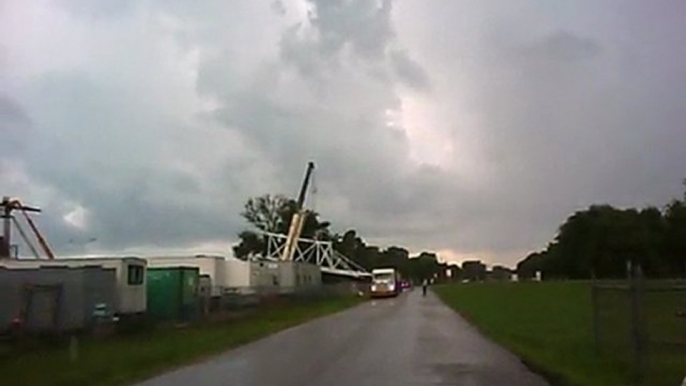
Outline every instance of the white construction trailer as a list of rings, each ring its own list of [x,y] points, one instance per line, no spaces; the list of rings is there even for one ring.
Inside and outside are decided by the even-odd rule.
[[[284,292],[295,291],[304,288],[315,287],[321,285],[321,270],[319,266],[303,262],[281,261],[246,261],[233,258],[226,258],[226,276],[225,287],[241,292],[246,291],[252,292],[257,291],[270,292],[275,291]]]
[[[319,266],[310,263],[287,261],[282,261],[277,263],[278,265],[279,277],[279,284],[282,289],[288,292],[302,290],[315,287],[321,285],[321,270]]]
[[[194,256],[168,256],[146,257],[148,267],[199,267],[200,275],[209,277],[211,284],[211,297],[219,297],[225,292],[246,294],[260,292],[291,292],[300,288],[317,286],[321,284],[321,271],[319,266],[303,262],[242,260],[232,257],[198,255]]]
[[[14,327],[21,327],[24,331],[39,332],[56,332],[80,330],[94,326],[97,318],[96,311],[104,311],[100,316],[109,317],[116,312],[117,294],[117,282],[114,269],[100,266],[71,267],[57,266],[53,267],[17,268],[10,269],[0,266],[0,333],[9,331]]]
[[[244,293],[252,293],[262,291],[269,291],[278,288],[279,284],[279,275],[278,266],[274,263],[270,263],[262,261],[246,261],[231,257],[225,260],[226,267],[225,284],[226,289],[233,292]]]
[[[0,259],[0,266],[9,269],[26,269],[46,267],[81,267],[96,266],[115,270],[116,282],[116,312],[122,315],[142,313],[146,311],[147,296],[146,285],[146,260],[135,257],[84,257],[82,258],[58,258],[50,260],[34,259]]]

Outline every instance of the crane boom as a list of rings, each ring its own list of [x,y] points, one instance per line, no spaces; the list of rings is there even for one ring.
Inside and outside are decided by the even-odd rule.
[[[292,257],[296,247],[298,238],[299,238],[304,226],[306,213],[303,209],[307,191],[310,181],[312,173],[315,167],[314,162],[308,162],[308,163],[305,175],[298,198],[296,210],[292,218],[281,260],[288,261],[292,260]]]
[[[18,221],[15,217],[12,217],[13,222],[15,226],[15,227],[24,241],[25,243],[29,248],[36,259],[40,259],[38,252],[28,237],[28,236],[20,225]]]
[[[54,253],[41,233],[22,205],[17,201],[15,201],[19,207],[20,211],[24,216],[27,222],[31,228],[35,235],[38,240],[39,244],[49,259],[51,260],[55,259]]]
[[[312,173],[315,167],[314,163],[310,161],[308,163],[304,179],[301,188],[298,198],[297,205],[298,210],[301,210],[303,208],[305,201],[307,189],[309,185],[311,178]]]

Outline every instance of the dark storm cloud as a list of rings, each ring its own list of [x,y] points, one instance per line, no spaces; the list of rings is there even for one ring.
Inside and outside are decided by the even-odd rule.
[[[58,0],[57,3],[69,11],[80,16],[84,16],[96,19],[105,19],[121,17],[129,13],[135,7],[136,1],[130,0]]]
[[[390,15],[392,8],[392,0],[371,1],[361,0],[342,1],[308,0],[312,7],[312,11],[309,15],[309,22],[318,33],[317,51],[312,51],[312,55],[318,51],[323,55],[328,56],[338,52],[349,45],[356,54],[367,59],[379,59],[383,57],[388,43],[394,36]]]
[[[677,193],[686,163],[683,152],[676,149],[686,147],[686,132],[683,125],[686,120],[686,78],[682,69],[686,63],[686,52],[679,48],[676,37],[666,32],[652,37],[653,45],[624,45],[604,35],[587,37],[577,33],[557,30],[533,38],[509,39],[494,44],[486,39],[479,43],[487,55],[480,68],[467,71],[472,106],[480,118],[480,131],[489,163],[498,173],[497,184],[491,187],[492,192],[499,192],[502,211],[490,218],[499,220],[484,228],[498,235],[487,245],[503,250],[544,242],[570,212],[593,203],[604,202],[620,205],[661,205]],[[624,31],[626,40],[644,41],[647,32],[635,26]]]
[[[0,99],[1,129],[9,135],[2,145],[0,185],[46,209],[40,223],[62,253],[84,252],[83,241],[97,236],[100,249],[111,251],[134,247],[160,248],[230,240],[244,225],[238,213],[247,197],[267,192],[295,195],[307,160],[315,159],[318,194],[309,201],[340,231],[353,226],[369,241],[471,255],[487,254],[509,264],[513,255],[544,246],[569,212],[597,201],[625,205],[661,204],[678,194],[686,166],[686,53],[683,48],[683,6],[628,1],[621,10],[606,2],[561,3],[478,1],[446,3],[437,8],[423,1],[311,0],[282,2],[151,2],[139,3],[63,1],[55,12],[50,8],[0,38],[5,54],[0,87],[16,91]],[[87,212],[84,228],[64,220],[80,205]],[[447,157],[430,157],[445,144],[454,148]],[[46,34],[65,47],[43,47]]]
[[[246,145],[245,156],[229,160],[216,177],[217,190],[224,186],[229,199],[215,212],[216,197],[205,203],[197,176],[164,167],[165,143],[171,141],[174,131],[163,126],[171,124],[141,106],[141,97],[127,84],[109,85],[82,72],[48,73],[34,83],[32,104],[35,116],[42,125],[45,140],[25,152],[26,172],[38,182],[58,189],[58,195],[88,209],[88,233],[97,234],[100,245],[108,249],[139,245],[181,244],[227,237],[241,229],[240,204],[251,194],[259,194],[271,191],[290,194],[296,189],[306,160],[315,159],[323,171],[318,181],[322,190],[354,210],[348,218],[335,211],[327,215],[342,224],[370,229],[373,216],[387,219],[418,207],[400,192],[408,181],[408,141],[402,130],[387,128],[384,115],[387,109],[399,108],[399,100],[393,88],[389,49],[394,42],[390,19],[391,3],[354,2],[342,3],[312,2],[307,25],[295,24],[281,35],[279,62],[261,65],[247,77],[226,69],[236,60],[234,48],[229,47],[221,54],[202,57],[199,67],[196,90],[220,104],[210,116],[226,130],[240,134],[242,140],[233,147]],[[65,226],[60,218],[70,210],[65,207],[45,219],[49,232],[62,244],[78,231]],[[406,55],[395,53],[395,65],[402,78],[421,75],[421,68]],[[293,83],[284,83],[291,68],[301,76]],[[74,13],[83,12],[89,19],[93,14],[72,2]],[[266,174],[272,182],[263,179],[251,184],[251,175]],[[172,9],[177,18],[183,16],[175,5]],[[398,212],[393,203],[408,208]],[[185,35],[200,39],[203,34]],[[236,167],[247,163],[254,167]]]
[[[559,31],[544,38],[540,41],[523,50],[523,55],[533,58],[539,58],[542,60],[551,60],[561,62],[573,62],[590,59],[602,52],[602,47],[594,40],[580,37],[566,31]]]
[[[24,148],[25,142],[31,138],[31,121],[25,110],[15,101],[9,97],[0,94],[0,133],[2,133],[0,137],[0,159],[9,155],[15,155]]]
[[[211,202],[202,198],[207,193],[200,189],[197,174],[169,168],[161,154],[165,146],[164,139],[155,137],[159,129],[170,134],[169,128],[143,114],[136,114],[136,102],[124,91],[103,88],[86,77],[75,74],[53,74],[36,84],[39,97],[33,102],[42,109],[34,116],[38,121],[50,123],[50,131],[23,152],[24,161],[33,179],[58,189],[62,199],[77,203],[88,210],[88,230],[77,229],[65,223],[62,217],[69,212],[69,206],[58,200],[48,203],[41,221],[54,246],[64,253],[76,253],[81,249],[69,239],[97,237],[100,248],[111,250],[129,246],[150,245],[164,247],[177,247],[200,241],[224,239],[231,235],[230,231],[239,227],[240,219],[236,216],[227,216],[223,208],[214,206],[230,203],[230,199]]]
[[[276,13],[281,16],[285,15],[287,11],[285,6],[282,1],[278,0],[274,0],[271,4],[271,9]]]
[[[621,190],[640,183],[651,174],[641,168],[657,166],[661,159],[674,156],[669,140],[684,143],[686,134],[676,129],[686,117],[683,112],[666,107],[683,99],[686,84],[684,79],[673,79],[678,85],[671,94],[660,83],[660,74],[652,68],[628,68],[617,58],[604,56],[601,44],[590,39],[579,38],[567,33],[554,33],[535,45],[526,47],[513,57],[504,57],[501,63],[508,63],[509,68],[499,67],[489,68],[490,72],[503,75],[516,74],[507,85],[485,82],[478,92],[482,94],[481,115],[492,133],[492,156],[509,175],[525,184],[522,190],[535,189],[545,183],[555,194],[545,199],[575,204],[585,203],[594,200],[612,200],[622,196]],[[662,183],[679,180],[678,159],[673,157],[673,169]]]
[[[413,87],[427,87],[427,80],[422,68],[401,51],[390,51],[389,47],[394,43],[392,30],[388,29],[390,13],[390,2],[385,2],[376,8],[369,2],[354,1],[345,3],[313,2],[309,26],[298,24],[287,30],[280,41],[280,58],[284,66],[271,67],[259,77],[270,80],[266,89],[261,91],[262,81],[257,85],[257,91],[226,95],[224,84],[203,81],[217,78],[216,70],[222,67],[207,62],[200,74],[201,84],[210,85],[204,91],[222,97],[222,105],[214,115],[223,125],[236,129],[273,164],[283,170],[283,186],[292,185],[298,178],[307,159],[315,159],[321,168],[320,181],[328,195],[342,195],[352,211],[348,217],[343,210],[334,213],[337,223],[372,230],[366,223],[378,225],[377,219],[398,221],[416,216],[424,199],[415,195],[407,195],[405,187],[422,173],[410,171],[408,161],[409,147],[407,138],[402,130],[390,128],[385,123],[385,110],[399,107],[399,101],[391,81],[395,70]],[[294,68],[299,76],[295,85],[284,82],[290,68]],[[369,29],[384,29],[384,33],[367,42]],[[289,87],[299,90],[299,94],[289,94]],[[280,96],[280,88],[288,91]]]
[[[411,59],[406,51],[394,51],[389,55],[395,72],[402,82],[413,88],[420,90],[426,90],[430,88],[430,84],[428,76],[424,70],[424,69]]]

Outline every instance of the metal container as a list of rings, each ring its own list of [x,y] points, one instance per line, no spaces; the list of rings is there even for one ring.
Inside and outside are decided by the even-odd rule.
[[[282,292],[287,292],[296,291],[316,287],[321,285],[321,270],[319,266],[313,264],[301,262],[278,262],[279,282]]]
[[[163,268],[186,267],[194,267],[199,269],[200,274],[209,276],[212,283],[211,296],[216,297],[221,296],[221,290],[225,283],[225,259],[221,256],[199,255],[193,256],[167,256],[145,257],[148,268]]]
[[[96,318],[96,311],[104,309],[112,312],[116,306],[117,294],[116,274],[114,269],[107,269],[100,267],[49,267],[14,269],[0,268],[0,330],[19,328],[31,332],[54,332],[76,330],[92,327]]]
[[[151,315],[159,319],[176,320],[189,320],[194,318],[198,310],[198,299],[199,269],[196,267],[165,267],[163,268],[148,268],[147,273],[147,312]]]
[[[80,258],[58,258],[51,260],[27,259],[0,259],[0,266],[9,270],[22,269],[38,269],[48,272],[50,268],[58,268],[101,267],[107,269],[114,269],[117,289],[116,293],[117,297],[115,307],[117,314],[121,315],[136,314],[145,312],[146,302],[146,293],[145,278],[146,260],[134,257],[84,257]]]

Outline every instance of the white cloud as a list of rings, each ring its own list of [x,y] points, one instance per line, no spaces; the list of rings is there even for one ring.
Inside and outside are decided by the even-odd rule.
[[[71,226],[72,226],[80,230],[86,229],[87,225],[87,221],[88,211],[83,207],[77,204],[74,209],[65,215],[63,217],[64,222]]]

